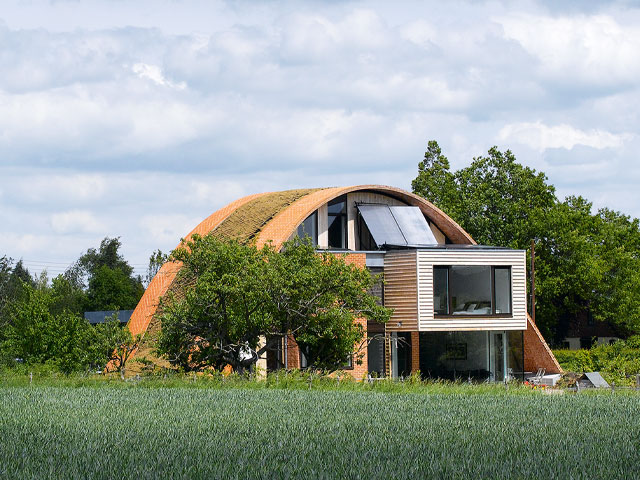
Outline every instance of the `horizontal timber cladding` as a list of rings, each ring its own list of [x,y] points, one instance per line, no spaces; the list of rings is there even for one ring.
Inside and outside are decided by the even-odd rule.
[[[417,251],[417,276],[418,314],[419,320],[418,331],[479,330],[525,330],[527,326],[526,295],[526,272],[525,251],[519,250],[488,250],[474,249],[466,250],[425,249]],[[438,317],[434,316],[433,293],[433,269],[435,265],[449,266],[456,265],[473,266],[511,266],[512,298],[512,316],[506,317],[491,317],[474,315],[449,317]]]
[[[386,331],[418,331],[418,295],[416,250],[387,251],[384,260],[384,300],[385,306],[393,309],[393,315],[386,325]]]

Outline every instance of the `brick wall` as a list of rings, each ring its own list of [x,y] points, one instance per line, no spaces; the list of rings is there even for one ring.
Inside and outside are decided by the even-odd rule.
[[[538,368],[542,368],[546,369],[546,373],[562,373],[563,371],[554,356],[543,337],[532,320],[528,315],[528,321],[527,328],[524,333],[524,365],[525,371],[536,372]]]
[[[415,373],[420,370],[419,353],[419,332],[411,332],[411,373]]]

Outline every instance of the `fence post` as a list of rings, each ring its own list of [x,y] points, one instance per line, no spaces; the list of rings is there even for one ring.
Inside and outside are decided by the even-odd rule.
[[[611,387],[611,391],[614,392],[615,392],[615,382],[612,382]]]
[[[636,377],[636,390],[640,390],[640,374],[637,374]]]
[[[33,378],[33,374],[31,371],[29,376],[30,378],[30,384],[32,384]]]

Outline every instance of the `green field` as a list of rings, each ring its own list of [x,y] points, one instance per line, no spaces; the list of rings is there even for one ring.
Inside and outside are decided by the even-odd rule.
[[[317,391],[284,389],[192,388],[0,386],[0,478],[136,478],[268,478],[344,478],[348,479],[435,478],[640,478],[640,395],[619,393],[547,395],[539,392],[461,391],[404,394],[367,391]]]

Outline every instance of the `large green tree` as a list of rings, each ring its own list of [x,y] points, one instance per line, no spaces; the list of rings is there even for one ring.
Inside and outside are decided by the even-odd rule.
[[[638,274],[640,270],[638,221],[605,208],[593,214],[591,203],[580,197],[568,197],[563,201],[557,200],[554,188],[543,173],[519,164],[509,150],[502,152],[493,146],[486,156],[475,157],[469,166],[453,172],[436,142],[431,140],[423,161],[419,164],[418,175],[412,184],[414,192],[431,201],[455,219],[478,243],[528,250],[532,239],[536,245],[536,321],[548,339],[558,341],[564,337],[572,319],[588,311],[596,319],[620,326],[623,330],[640,331],[640,292]]]
[[[173,252],[171,258],[184,264],[178,278],[179,289],[164,297],[161,306],[162,331],[159,342],[159,351],[168,355],[170,361],[187,369],[198,369],[208,366],[220,368],[229,363],[236,371],[242,371],[252,365],[285,335],[291,335],[308,354],[309,367],[321,369],[334,369],[345,364],[349,356],[355,353],[354,346],[363,340],[364,331],[357,318],[387,321],[390,311],[378,305],[368,291],[376,281],[367,271],[345,263],[344,258],[327,253],[318,254],[310,244],[297,239],[284,245],[280,253],[268,244],[261,249],[233,241],[220,241],[211,236],[195,236]],[[267,339],[265,345],[258,345],[261,337]]]
[[[90,248],[74,264],[65,274],[68,281],[77,288],[83,289],[86,294],[85,303],[83,307],[85,311],[134,309],[145,290],[140,276],[135,276],[132,268],[119,252],[121,245],[119,238],[106,238],[102,240],[98,249]]]

